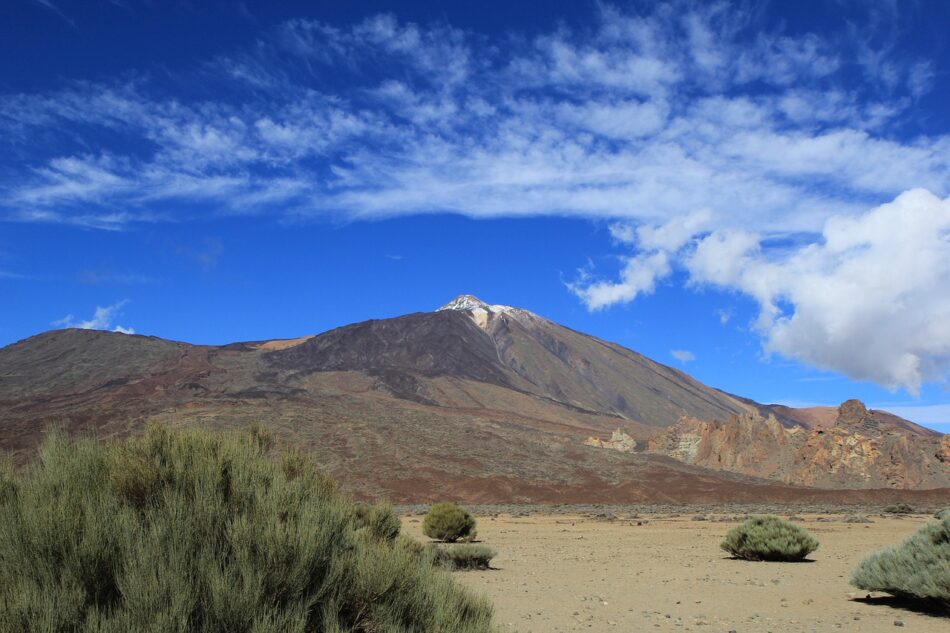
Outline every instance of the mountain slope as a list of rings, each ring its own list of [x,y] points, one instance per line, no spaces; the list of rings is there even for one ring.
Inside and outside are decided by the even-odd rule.
[[[292,378],[324,371],[361,371],[376,377],[398,397],[439,404],[427,390],[425,379],[447,376],[486,383],[532,395],[584,411],[620,417],[647,426],[668,426],[684,415],[719,420],[751,409],[746,405],[717,390],[705,386],[685,374],[616,345],[571,330],[522,309],[488,305],[466,294],[436,312],[413,314],[386,320],[360,323],[333,330],[295,346],[267,354],[267,360],[274,368],[289,372]]]
[[[0,350],[0,445],[22,461],[30,458],[46,427],[55,423],[70,432],[90,431],[105,437],[139,432],[149,422],[237,427],[260,421],[284,438],[303,444],[356,494],[390,496],[401,501],[425,501],[447,496],[473,501],[590,501],[758,499],[876,499],[887,492],[842,493],[791,487],[778,482],[813,483],[838,487],[907,487],[950,486],[950,472],[920,451],[932,446],[918,437],[913,424],[882,417],[884,435],[897,433],[904,450],[892,454],[899,464],[887,478],[864,478],[851,470],[831,482],[794,479],[767,459],[756,464],[718,463],[658,448],[670,433],[690,434],[683,420],[698,420],[718,429],[734,420],[757,416],[764,406],[712,389],[679,372],[619,346],[574,331],[519,308],[491,306],[465,294],[438,311],[350,325],[321,334],[295,339],[201,346],[117,333],[68,330],[44,333]],[[586,438],[607,438],[619,427],[630,435],[624,453],[583,445]],[[746,436],[726,433],[718,444],[740,453]],[[926,461],[930,479],[921,479],[906,464]],[[784,447],[759,440],[763,452]],[[755,433],[769,432],[763,423]]]

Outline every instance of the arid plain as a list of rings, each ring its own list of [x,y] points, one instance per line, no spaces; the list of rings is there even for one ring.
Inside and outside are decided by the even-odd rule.
[[[804,514],[798,523],[822,543],[805,563],[750,562],[732,559],[718,547],[727,530],[738,523],[729,516],[709,514],[704,521],[694,520],[695,513],[641,513],[633,519],[627,512],[617,512],[615,518],[565,514],[536,514],[521,517],[518,512],[478,516],[478,540],[498,550],[490,571],[455,572],[460,582],[491,597],[501,629],[524,633],[674,631],[765,633],[848,631],[872,632],[901,630],[925,632],[947,631],[947,620],[939,615],[904,608],[884,595],[867,600],[867,594],[849,585],[850,572],[868,553],[900,542],[930,520],[930,515],[896,517],[867,514],[870,523],[848,523],[844,514]],[[420,515],[404,516],[404,531],[422,539]]]

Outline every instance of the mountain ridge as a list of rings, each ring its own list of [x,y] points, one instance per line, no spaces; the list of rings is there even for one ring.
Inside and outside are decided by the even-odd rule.
[[[0,445],[21,461],[31,459],[47,425],[58,424],[70,432],[116,437],[138,432],[148,423],[201,424],[230,429],[261,421],[283,438],[302,444],[358,495],[386,495],[406,502],[450,496],[460,499],[499,502],[565,499],[600,500],[731,498],[884,498],[888,491],[836,491],[829,488],[950,487],[944,463],[934,463],[933,438],[918,437],[914,425],[883,418],[884,436],[900,435],[900,460],[927,460],[929,480],[902,466],[885,479],[849,476],[817,483],[830,489],[805,488],[785,470],[734,464],[731,471],[714,462],[660,450],[663,436],[676,432],[690,437],[700,429],[683,427],[683,419],[707,423],[705,442],[739,418],[760,415],[769,407],[708,387],[681,371],[610,342],[577,332],[521,308],[491,305],[464,294],[441,309],[351,324],[316,335],[221,345],[195,345],[152,337],[86,330],[58,330],[41,334],[0,349]],[[637,448],[623,454],[583,443],[590,438],[607,438],[622,426]]]

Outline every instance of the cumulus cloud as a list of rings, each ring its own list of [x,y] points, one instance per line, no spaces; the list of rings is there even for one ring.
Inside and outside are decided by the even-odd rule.
[[[586,271],[581,271],[579,279],[567,286],[592,310],[598,310],[619,303],[626,303],[643,294],[651,294],[655,289],[657,280],[666,277],[672,272],[668,253],[660,251],[628,257],[621,273],[621,282],[603,281],[590,281],[590,274]]]
[[[851,377],[917,393],[924,382],[944,380],[950,371],[950,198],[942,199],[924,189],[906,191],[891,202],[857,215],[835,215],[827,218],[818,240],[799,244],[769,244],[762,234],[736,229],[721,228],[693,233],[689,238],[650,244],[648,253],[630,258],[619,280],[590,283],[575,289],[591,310],[634,298],[636,288],[651,287],[657,279],[670,275],[674,265],[686,271],[691,285],[711,285],[746,294],[757,301],[760,311],[754,325],[763,337],[765,350],[803,361],[810,365],[842,372]],[[638,232],[650,235],[677,234],[683,222],[674,222]],[[666,264],[661,269],[648,263],[645,257],[662,257]]]
[[[694,361],[696,357],[693,353],[687,350],[671,350],[671,355],[677,360],[681,363],[685,364]]]
[[[115,320],[119,317],[122,308],[130,302],[127,300],[122,300],[114,304],[103,307],[97,306],[92,317],[86,320],[78,320],[71,314],[55,321],[51,325],[58,327],[85,329],[107,330],[127,334],[134,334],[135,332],[133,328],[115,324]]]
[[[671,275],[673,271],[671,260],[674,254],[679,250],[698,232],[711,224],[713,217],[709,209],[702,210],[676,217],[661,225],[644,224],[636,227],[619,223],[610,227],[611,234],[616,241],[636,246],[640,251],[637,255],[625,258],[619,281],[593,280],[591,272],[587,270],[581,271],[578,279],[567,286],[592,310],[599,310],[618,303],[629,303],[639,296],[651,294],[659,281]]]

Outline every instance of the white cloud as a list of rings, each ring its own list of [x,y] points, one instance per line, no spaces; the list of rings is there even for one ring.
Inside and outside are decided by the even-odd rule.
[[[743,290],[751,289],[760,297],[767,298],[765,314],[776,312],[777,317],[763,320],[767,349],[822,367],[841,371],[853,378],[870,380],[892,388],[903,387],[916,393],[924,381],[942,381],[950,372],[950,198],[942,200],[922,189],[904,193],[894,201],[858,217],[831,217],[826,224],[823,243],[807,246],[782,262],[755,262],[734,281]],[[777,309],[782,300],[794,306],[791,312]]]
[[[105,307],[97,306],[92,317],[86,320],[77,321],[72,314],[66,316],[51,323],[51,325],[66,328],[105,330],[127,334],[135,334],[135,329],[114,323],[124,306],[128,304],[129,300],[122,300],[114,304]]]
[[[617,303],[629,303],[639,296],[653,293],[658,282],[672,275],[671,257],[680,249],[698,232],[710,224],[713,214],[704,209],[671,220],[660,226],[642,225],[636,228],[619,223],[610,227],[611,234],[618,242],[636,244],[641,251],[638,255],[624,259],[625,265],[620,274],[620,281],[592,281],[589,271],[581,271],[580,279],[567,285],[591,310],[598,310]]]
[[[341,214],[356,218],[450,211],[477,217],[557,214],[615,219],[651,225],[709,208],[719,223],[754,231],[818,231],[827,216],[852,213],[917,186],[945,195],[950,176],[950,139],[944,134],[901,139],[892,132],[916,118],[911,106],[933,85],[933,65],[927,60],[902,58],[889,46],[832,35],[791,35],[759,23],[755,14],[723,4],[690,7],[664,3],[641,13],[600,5],[593,28],[562,28],[529,39],[518,33],[503,42],[448,26],[404,23],[391,16],[376,16],[347,28],[309,20],[292,20],[265,34],[254,48],[203,65],[208,92],[222,97],[199,102],[188,98],[186,85],[162,92],[146,78],[110,84],[74,83],[55,93],[0,95],[2,137],[23,156],[0,172],[0,213],[10,219],[114,228],[137,222],[187,219],[184,213],[275,213],[296,219]],[[893,68],[900,81],[855,85],[847,69],[872,58]],[[64,139],[92,149],[64,155]]]
[[[693,353],[687,350],[671,350],[671,355],[677,360],[681,363],[685,364],[694,361],[696,357]]]
[[[585,280],[574,289],[592,311],[630,300],[664,276],[670,275],[674,264],[684,268],[692,285],[709,284],[747,294],[758,302],[760,310],[755,326],[762,335],[765,349],[825,369],[841,372],[851,377],[917,393],[924,382],[945,380],[950,372],[950,198],[942,199],[925,190],[918,189],[903,193],[892,202],[858,215],[838,215],[827,218],[819,240],[801,244],[767,245],[758,233],[733,229],[719,229],[696,233],[688,240],[672,240],[660,248],[629,258],[618,282]],[[665,234],[683,224],[677,222],[653,228],[651,235]],[[662,269],[648,263],[655,257],[665,262]]]
[[[634,256],[627,259],[619,282],[600,281],[589,282],[587,274],[582,272],[580,280],[567,285],[587,306],[591,310],[598,310],[619,303],[628,303],[640,295],[653,293],[658,280],[666,277],[672,272],[668,253],[661,251]]]

